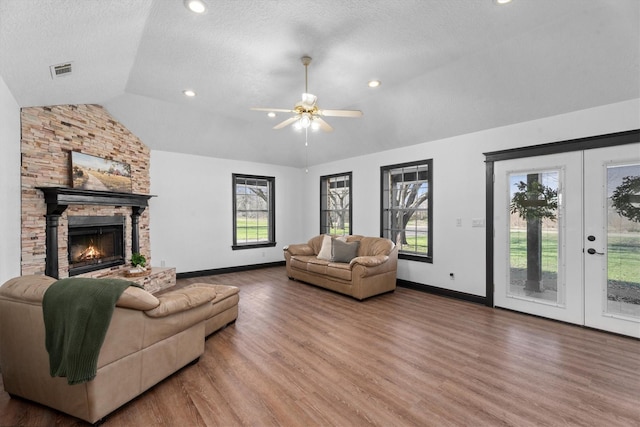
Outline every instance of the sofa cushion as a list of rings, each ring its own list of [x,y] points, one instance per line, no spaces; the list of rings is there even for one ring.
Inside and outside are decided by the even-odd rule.
[[[329,265],[329,261],[325,260],[317,259],[309,259],[307,263],[306,268],[307,271],[316,273],[321,274],[326,274],[327,266]]]
[[[346,263],[337,263],[333,262],[328,264],[326,271],[326,273],[328,276],[350,282],[352,277],[352,270],[350,265]]]
[[[332,261],[335,262],[348,263],[357,256],[359,246],[361,242],[349,242],[349,243],[334,239],[332,243],[333,251]]]
[[[159,296],[160,304],[155,308],[144,312],[151,317],[164,317],[176,313],[185,311],[213,301],[216,297],[216,290],[212,287],[192,287],[188,288],[178,289]]]
[[[310,260],[317,260],[316,256],[314,256],[296,255],[291,257],[290,262],[291,267],[297,269],[306,271],[307,269],[307,265]]]
[[[44,294],[50,285],[56,281],[57,279],[48,276],[32,275],[26,275],[11,279],[0,286],[0,295],[8,299],[30,302],[31,303],[39,303],[42,301]]]
[[[231,298],[235,295],[238,294],[240,290],[238,287],[226,285],[205,283],[195,283],[185,287],[185,289],[196,288],[209,288],[215,291],[216,296],[210,305],[210,313],[209,318],[221,313],[222,312],[237,304],[237,299]]]
[[[129,286],[122,294],[115,305],[122,308],[126,308],[144,311],[156,308],[161,302],[153,295],[147,291],[137,287]]]
[[[384,238],[368,237],[363,237],[360,241],[360,246],[358,255],[361,256],[389,255],[394,248],[395,244],[389,239]]]

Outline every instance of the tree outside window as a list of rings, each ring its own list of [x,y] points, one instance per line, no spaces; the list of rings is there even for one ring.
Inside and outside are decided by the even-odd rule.
[[[351,202],[352,172],[320,177],[320,233],[334,235],[347,235],[352,234],[352,209]]]
[[[232,174],[233,184],[233,249],[243,249],[276,245],[275,238],[275,177]]]
[[[401,258],[427,262],[431,262],[433,242],[432,235],[432,194],[433,190],[432,175],[432,159],[396,165],[381,167],[382,216],[381,227],[381,235],[390,239],[399,245],[399,257]]]

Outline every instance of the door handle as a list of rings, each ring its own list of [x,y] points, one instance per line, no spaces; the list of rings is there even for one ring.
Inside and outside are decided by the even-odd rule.
[[[594,254],[603,255],[606,253],[602,252],[598,252],[593,248],[589,248],[587,251],[588,253],[593,255]]]

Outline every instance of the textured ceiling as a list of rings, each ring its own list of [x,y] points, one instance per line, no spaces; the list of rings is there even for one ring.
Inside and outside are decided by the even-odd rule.
[[[199,16],[188,11],[180,0],[0,0],[0,74],[20,106],[90,103],[101,104],[153,149],[302,167],[306,161],[313,164],[404,146],[640,97],[640,2],[636,0],[517,0],[499,7],[491,0],[263,0],[207,0],[208,12]],[[272,120],[263,113],[248,110],[251,106],[291,108],[304,92],[304,69],[299,60],[305,54],[314,58],[309,68],[309,91],[317,95],[320,108],[363,110],[361,119],[326,118],[335,129],[334,133],[310,133],[308,152],[304,148],[304,135],[288,127],[277,131],[270,128],[289,116],[281,113]],[[48,66],[73,60],[74,74],[53,80]],[[376,89],[367,88],[368,79],[380,79],[383,85]],[[187,99],[181,92],[189,87],[199,96]]]

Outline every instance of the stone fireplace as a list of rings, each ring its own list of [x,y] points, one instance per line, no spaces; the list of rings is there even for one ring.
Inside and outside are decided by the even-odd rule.
[[[151,266],[148,201],[151,197],[149,172],[150,150],[140,140],[117,121],[103,107],[96,105],[61,105],[55,106],[22,108],[21,116],[21,274],[45,274],[59,279],[71,276],[127,278],[136,282],[151,293],[175,285],[175,268],[153,267],[145,276],[128,278],[126,272],[130,267],[131,253],[138,252],[146,257],[147,265]],[[128,164],[131,172],[131,192],[99,191],[73,188],[70,154],[73,151]],[[111,252],[108,256],[97,252]]]
[[[149,170],[150,150],[134,135],[108,113],[103,107],[96,105],[61,105],[54,106],[22,108],[21,113],[21,274],[49,274],[61,278],[75,275],[99,277],[128,269],[132,252],[141,252],[151,265],[148,204],[150,184]],[[131,193],[115,193],[74,189],[72,184],[70,154],[73,151],[130,164],[132,185]],[[87,217],[94,217],[99,222],[105,217],[115,218],[122,230],[121,240],[113,240],[119,251],[115,259],[90,262],[81,266],[74,259],[76,241],[84,236],[81,224]],[[101,224],[100,228],[116,226]]]

